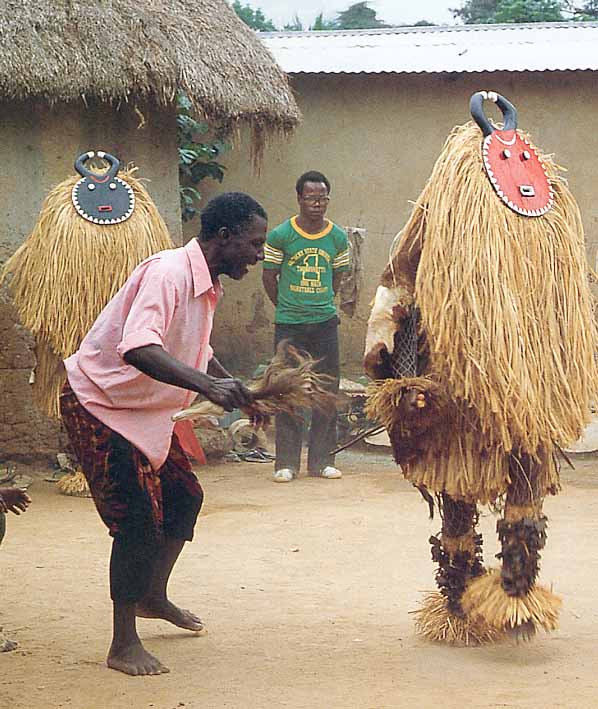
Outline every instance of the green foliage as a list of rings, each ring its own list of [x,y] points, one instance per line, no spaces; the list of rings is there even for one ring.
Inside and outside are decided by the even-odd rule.
[[[594,21],[598,20],[598,0],[587,0],[580,4],[570,2],[566,2],[567,11],[571,14],[573,19],[579,21]]]
[[[276,28],[271,20],[267,19],[260,8],[254,10],[249,4],[241,5],[240,0],[234,0],[232,7],[237,15],[243,22],[254,30],[263,31],[276,31]]]
[[[493,22],[498,23],[523,23],[544,22],[563,21],[563,3],[559,0],[500,0],[493,18]]]
[[[333,29],[367,29],[382,28],[389,27],[383,21],[377,18],[376,11],[368,6],[369,2],[367,0],[350,5],[346,10],[337,13],[337,18],[333,21]]]
[[[461,20],[466,24],[485,24],[491,22],[498,5],[498,0],[466,0],[461,8],[451,8],[454,17]]]
[[[369,7],[369,0],[355,3],[349,6],[346,10],[339,12],[334,20],[325,20],[322,12],[315,19],[313,25],[309,26],[309,31],[321,31],[340,30],[363,29],[383,28],[390,27],[378,18],[375,10]],[[297,13],[296,13],[292,22],[284,26],[284,31],[304,31],[305,29]],[[429,24],[424,21],[422,23]]]
[[[315,19],[314,24],[310,28],[310,30],[315,31],[327,31],[336,29],[335,24],[332,20],[332,22],[325,20],[321,12]]]
[[[294,17],[291,23],[284,25],[284,31],[304,31],[304,27],[297,13],[295,13]]]
[[[454,16],[462,20],[466,24],[525,23],[562,21],[566,19],[563,13],[567,12],[567,4],[565,0],[467,0],[460,9],[451,9]]]
[[[201,195],[196,186],[207,176],[222,183],[225,167],[215,160],[228,149],[229,145],[222,141],[209,139],[204,142],[198,141],[198,136],[209,133],[209,127],[206,123],[197,121],[192,114],[192,103],[184,92],[179,92],[177,96],[177,130],[180,195],[181,212],[183,221],[188,221],[196,215]]]

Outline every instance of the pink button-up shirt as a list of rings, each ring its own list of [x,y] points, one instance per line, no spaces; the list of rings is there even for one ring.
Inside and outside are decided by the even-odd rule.
[[[65,361],[68,380],[79,401],[90,413],[136,446],[148,459],[153,468],[157,470],[167,458],[173,429],[172,414],[189,405],[196,393],[156,381],[125,362],[123,355],[130,350],[152,344],[158,344],[179,361],[205,372],[212,355],[210,339],[214,313],[221,291],[219,281],[213,283],[201,247],[195,238],[184,247],[165,251],[152,256],[137,267],[120,290],[104,309],[82,342],[79,350]]]

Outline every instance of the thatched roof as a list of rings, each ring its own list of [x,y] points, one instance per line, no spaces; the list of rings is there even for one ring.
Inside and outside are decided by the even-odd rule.
[[[257,132],[280,129],[288,131],[298,123],[300,115],[285,75],[252,30],[243,24],[224,0],[0,0],[0,100],[40,97],[52,103],[92,98],[107,101],[154,97],[162,104],[173,102],[177,89],[185,90],[198,109],[208,120],[227,123],[249,122]]]

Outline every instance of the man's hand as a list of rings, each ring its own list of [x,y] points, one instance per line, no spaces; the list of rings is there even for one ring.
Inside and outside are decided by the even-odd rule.
[[[249,405],[253,400],[253,395],[249,389],[238,379],[232,378],[215,378],[207,375],[205,388],[200,393],[214,403],[229,411]]]
[[[0,513],[12,512],[17,515],[21,515],[21,512],[25,512],[29,504],[31,503],[31,499],[25,491],[17,488],[0,488]]]

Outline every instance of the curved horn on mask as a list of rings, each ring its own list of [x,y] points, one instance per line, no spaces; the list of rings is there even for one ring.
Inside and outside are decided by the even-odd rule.
[[[483,104],[484,100],[490,100],[496,103],[503,116],[504,130],[515,130],[517,127],[517,112],[514,106],[505,98],[501,95],[494,92],[489,92],[482,91],[474,93],[470,100],[470,113],[485,137],[491,134],[495,129],[485,115],[483,108]]]
[[[74,166],[76,171],[84,177],[97,177],[97,173],[92,172],[85,167],[85,162],[96,156],[106,161],[109,165],[109,169],[106,174],[107,177],[111,178],[115,177],[118,172],[120,167],[120,163],[118,159],[110,154],[102,151],[89,151],[82,154],[76,159]]]

